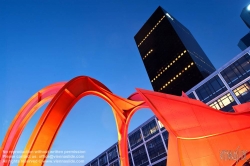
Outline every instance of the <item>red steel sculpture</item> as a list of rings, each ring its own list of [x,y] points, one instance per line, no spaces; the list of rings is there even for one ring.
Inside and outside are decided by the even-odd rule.
[[[117,127],[120,162],[122,166],[128,166],[127,138],[129,122],[134,113],[141,108],[150,108],[169,133],[168,157],[167,162],[167,166],[231,166],[238,165],[242,166],[250,157],[250,146],[249,142],[250,130],[250,104],[246,103],[241,105],[235,106],[235,113],[228,113],[216,110],[197,100],[191,99],[184,94],[180,97],[141,89],[135,89],[138,91],[126,99],[118,96],[114,94],[103,84],[92,78],[84,76],[79,76],[66,83],[60,83],[54,84],[43,89],[30,98],[20,110],[13,121],[4,139],[1,147],[0,156],[1,161],[0,166],[9,166],[10,162],[4,162],[4,152],[14,150],[20,136],[26,124],[39,107],[50,100],[50,102],[36,125],[34,130],[26,146],[24,151],[49,151],[58,132],[64,120],[67,116],[73,106],[83,97],[87,95],[95,95],[105,100],[112,108]],[[20,162],[18,166],[43,166],[43,162],[33,163],[27,154],[23,154],[22,158],[27,162]],[[42,157],[38,152],[36,158]],[[45,157],[40,159],[45,160]]]

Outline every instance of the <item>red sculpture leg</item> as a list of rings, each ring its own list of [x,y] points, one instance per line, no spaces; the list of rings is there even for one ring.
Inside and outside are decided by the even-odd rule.
[[[46,103],[49,102],[58,91],[65,83],[56,83],[42,89],[32,96],[23,106],[19,111],[12,122],[3,140],[0,153],[0,166],[9,166],[12,155],[12,153],[8,153],[7,156],[8,156],[7,160],[4,159],[6,155],[1,152],[9,152],[14,151],[17,143],[22,132],[26,125],[34,114],[35,114],[38,109]]]

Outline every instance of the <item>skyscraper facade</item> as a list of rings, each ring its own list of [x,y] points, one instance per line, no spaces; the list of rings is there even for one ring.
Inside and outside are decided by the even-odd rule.
[[[134,37],[140,53],[142,59],[152,85],[154,90],[160,92],[177,95],[180,95],[183,90],[185,92],[201,81],[216,70],[188,29],[179,22],[171,15],[159,6],[156,10],[139,31]]]
[[[247,6],[243,8],[240,16],[241,18],[248,28],[250,28],[250,5]],[[250,46],[250,33],[248,33],[243,37],[241,38],[238,44],[238,46],[242,51],[246,49],[246,48]]]

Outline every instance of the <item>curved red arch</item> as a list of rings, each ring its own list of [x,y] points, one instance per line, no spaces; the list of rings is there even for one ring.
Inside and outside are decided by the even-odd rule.
[[[113,94],[104,86],[99,82],[93,79],[88,77],[81,76],[73,79],[67,83],[59,91],[54,97],[47,107],[42,115],[31,136],[25,148],[25,151],[37,151],[39,150],[44,151],[48,151],[50,148],[61,125],[69,112],[76,102],[84,96],[89,95],[95,95],[102,98],[110,104],[113,110],[114,115],[117,126],[118,134],[118,143],[120,151],[121,163],[125,163],[122,165],[128,165],[128,161],[126,160],[127,150],[127,140],[123,138],[124,130],[124,124],[126,123],[127,115],[134,107],[142,104],[144,102],[138,101],[131,101],[120,97]],[[29,162],[30,158],[26,158],[26,163],[19,163],[19,165],[27,165],[25,166],[34,165],[43,165],[43,163],[33,163]],[[39,152],[36,157],[39,158]],[[25,159],[25,156],[21,157]]]
[[[250,114],[248,106],[244,105],[237,108],[238,113],[227,113],[212,109],[203,103],[199,101],[187,98],[187,96],[181,97],[154,92],[141,89],[137,89],[137,93],[130,96],[129,99],[122,98],[112,93],[101,83],[89,77],[81,76],[73,79],[64,85],[55,95],[43,113],[31,136],[25,149],[29,151],[48,151],[52,144],[61,125],[69,112],[76,102],[86,95],[95,95],[105,100],[112,108],[116,123],[118,134],[118,143],[121,162],[121,166],[128,166],[127,137],[128,127],[130,120],[135,112],[142,108],[150,108],[168,131],[169,133],[169,147],[168,152],[172,155],[168,156],[167,165],[184,166],[190,165],[194,166],[207,165],[234,165],[236,160],[230,160],[226,161],[220,160],[220,150],[232,149],[240,145],[240,147],[248,152],[250,151],[250,146],[248,138],[244,135],[250,135]],[[44,163],[38,163],[27,162],[23,163],[19,163],[19,166],[40,166]],[[4,144],[13,138],[13,134],[8,133],[8,137],[4,142]],[[236,162],[241,165],[244,161],[240,159]],[[31,110],[35,106],[36,105],[29,105]],[[17,129],[11,126],[9,130]],[[26,157],[26,161],[33,160]],[[23,123],[25,123],[25,117],[23,117]],[[15,145],[15,140],[11,145]],[[21,116],[18,113],[17,117]],[[197,146],[195,149],[193,145]],[[28,113],[26,116],[29,117]]]
[[[14,151],[14,150],[22,132],[25,127],[31,118],[41,106],[50,101],[54,96],[65,83],[61,82],[62,83],[56,83],[48,86],[42,89],[35,94],[24,104],[15,117],[10,126],[3,140],[1,147],[2,148],[0,152],[0,161],[4,160],[2,151],[9,151],[7,152]],[[1,161],[0,166],[9,166],[10,164],[10,160],[12,156],[11,152],[8,156],[9,158],[4,163],[2,162]]]

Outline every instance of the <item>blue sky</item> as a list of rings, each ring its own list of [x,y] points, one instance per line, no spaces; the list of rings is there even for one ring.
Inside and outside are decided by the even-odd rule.
[[[112,92],[123,97],[127,97],[134,92],[136,87],[152,90],[150,83],[133,37],[154,11],[160,5],[190,30],[213,64],[217,69],[238,54],[240,50],[237,46],[238,41],[249,31],[239,16],[242,10],[250,1],[244,0],[237,1],[229,0],[212,0],[208,1],[192,0],[138,0],[134,1],[110,0],[103,1],[77,0],[67,1],[63,0],[45,1],[38,0],[30,1],[8,1],[0,0],[0,73],[1,77],[0,110],[0,141],[2,141],[7,129],[18,110],[38,90],[52,83],[69,80],[80,75],[90,76],[105,84]],[[61,128],[51,150],[84,150],[86,163],[116,142],[117,136],[115,122],[109,105],[99,98],[92,96],[88,96],[77,103],[68,116]],[[45,107],[42,107],[32,119],[22,135],[16,149],[23,149],[28,138]],[[135,114],[130,125],[130,131],[153,115],[150,110],[143,110]],[[98,115],[95,119],[91,117]],[[97,129],[101,131],[98,134]]]

